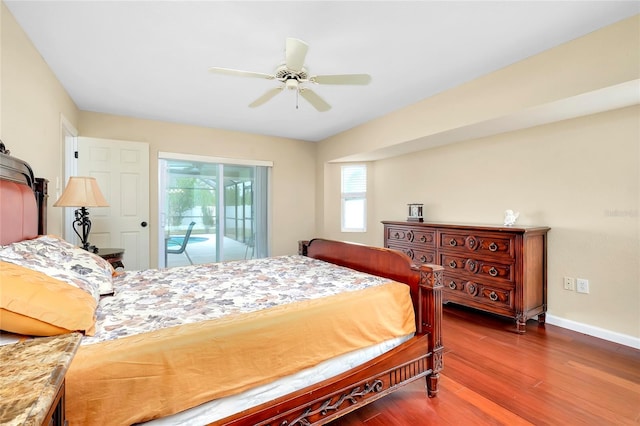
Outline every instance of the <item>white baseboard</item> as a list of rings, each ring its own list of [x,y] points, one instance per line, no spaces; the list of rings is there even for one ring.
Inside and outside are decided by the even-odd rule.
[[[546,316],[546,323],[568,329],[602,339],[638,349],[640,349],[640,338],[635,337],[589,325],[551,315],[547,313]]]

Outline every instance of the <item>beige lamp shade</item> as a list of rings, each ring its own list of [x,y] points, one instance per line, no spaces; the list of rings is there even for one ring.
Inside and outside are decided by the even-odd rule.
[[[109,206],[100,189],[95,178],[91,177],[70,177],[66,187],[60,197],[53,206],[58,207],[107,207]]]

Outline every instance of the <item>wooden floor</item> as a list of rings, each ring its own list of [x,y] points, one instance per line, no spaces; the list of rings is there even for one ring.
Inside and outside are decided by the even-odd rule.
[[[438,398],[426,398],[424,388],[424,380],[419,380],[330,424],[333,426],[365,425],[370,426],[411,425],[635,425],[640,424],[640,351],[550,325],[541,326],[535,321],[529,321],[525,335],[515,334],[510,320],[447,305],[444,314],[443,334],[445,347],[444,368],[440,383],[440,392]]]

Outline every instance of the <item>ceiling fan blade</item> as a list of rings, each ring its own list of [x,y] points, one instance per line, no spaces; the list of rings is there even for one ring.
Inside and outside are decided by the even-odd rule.
[[[239,70],[226,68],[214,67],[210,67],[209,71],[214,73],[228,75],[246,77],[251,77],[268,79],[272,79],[276,78],[273,75],[262,73],[246,71]]]
[[[282,91],[284,87],[278,87],[268,91],[261,96],[249,105],[249,107],[257,107],[264,104],[265,103],[274,97]]]
[[[310,104],[320,112],[325,112],[332,108],[328,103],[313,91],[306,88],[302,88],[299,92],[301,96],[307,100]]]
[[[286,40],[285,63],[287,68],[294,71],[299,72],[302,70],[308,49],[308,45],[303,41],[298,39],[292,38],[287,38]]]
[[[346,74],[344,75],[325,75],[313,76],[309,79],[310,81],[318,84],[341,85],[368,85],[371,81],[371,76],[367,74]]]

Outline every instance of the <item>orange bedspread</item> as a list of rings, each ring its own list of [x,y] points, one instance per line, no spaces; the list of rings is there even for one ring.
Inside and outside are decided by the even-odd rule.
[[[237,393],[315,365],[322,361],[396,337],[415,332],[414,314],[408,286],[391,282],[384,285],[348,293],[276,307],[252,313],[164,329],[140,335],[80,347],[66,376],[67,416],[71,425],[126,425],[172,414],[220,397]]]

